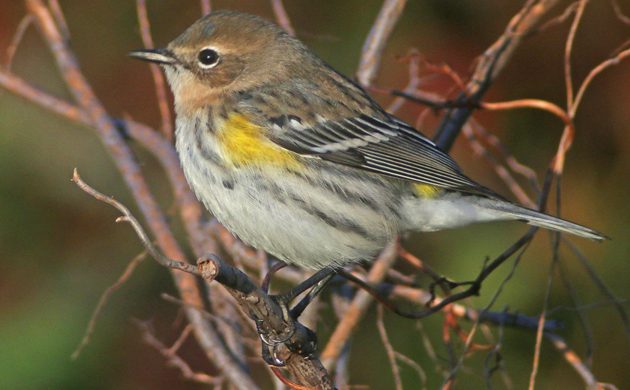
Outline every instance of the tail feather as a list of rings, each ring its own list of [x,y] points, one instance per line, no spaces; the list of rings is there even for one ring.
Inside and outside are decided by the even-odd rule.
[[[522,220],[531,225],[556,231],[567,233],[586,238],[598,241],[602,241],[609,238],[593,229],[556,217],[537,211],[533,210],[510,203],[494,200],[491,204],[485,205],[486,207],[499,212],[507,217],[511,217],[510,219]]]

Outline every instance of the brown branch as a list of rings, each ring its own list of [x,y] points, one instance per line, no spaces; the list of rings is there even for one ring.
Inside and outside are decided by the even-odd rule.
[[[209,283],[215,280],[223,285],[237,301],[243,310],[257,325],[258,332],[267,340],[273,340],[272,359],[285,362],[286,367],[302,386],[308,386],[320,389],[333,389],[332,384],[324,367],[315,356],[316,344],[314,333],[289,316],[279,304],[257,286],[241,271],[231,266],[215,256],[208,256],[198,259],[198,268],[204,280]]]
[[[198,383],[213,385],[218,385],[224,381],[224,377],[213,377],[207,374],[193,371],[187,363],[180,357],[176,353],[178,348],[174,348],[181,342],[178,340],[183,340],[185,336],[187,336],[189,327],[188,327],[181,333],[184,337],[180,337],[171,348],[166,347],[153,333],[150,326],[146,322],[134,321],[135,324],[142,334],[143,341],[148,345],[152,347],[160,353],[167,361],[167,365],[178,369],[183,378]]]
[[[294,36],[296,35],[295,30],[292,25],[290,19],[286,10],[283,4],[282,0],[271,0],[272,7],[276,18],[276,20],[280,27],[282,27],[289,35]]]
[[[383,306],[377,306],[377,319],[376,323],[378,331],[387,354],[391,369],[394,380],[396,390],[402,390],[403,388],[401,379],[400,374],[400,369],[396,361],[396,352],[391,343],[389,339],[383,318]]]
[[[507,170],[505,166],[501,164],[489,150],[478,140],[473,128],[473,122],[472,117],[470,122],[464,125],[463,129],[463,133],[476,155],[482,156],[492,167],[497,175],[505,184],[516,197],[520,203],[525,205],[530,208],[535,207],[535,204],[520,185],[514,178],[511,173]]]
[[[615,13],[615,14],[619,20],[623,23],[627,25],[630,25],[630,17],[626,16],[623,12],[620,5],[619,4],[618,0],[611,0],[611,4]]]
[[[544,336],[544,328],[549,301],[551,293],[551,290],[555,268],[558,263],[557,252],[555,251],[548,274],[547,283],[542,310],[539,316],[538,327],[536,334],[536,340],[534,350],[534,354],[528,389],[530,390],[534,390],[540,362],[543,334]]]
[[[11,69],[12,63],[18,47],[24,35],[28,28],[32,23],[34,19],[31,14],[28,14],[23,17],[18,25],[9,45],[6,50],[6,59],[4,67],[8,73]]]
[[[606,60],[601,63],[591,70],[582,83],[579,88],[575,98],[573,106],[568,110],[572,117],[575,116],[578,107],[581,102],[584,95],[587,89],[593,80],[600,74],[607,69],[613,66],[620,64],[624,60],[630,57],[630,49],[628,49],[620,52],[613,57]]]
[[[569,108],[573,107],[574,96],[573,91],[572,69],[571,64],[571,55],[576,34],[579,24],[582,19],[588,0],[579,0],[566,42],[565,41],[564,62],[564,73],[567,103],[567,107]]]
[[[529,35],[537,34],[547,30],[550,28],[563,23],[576,11],[578,5],[577,1],[564,8],[566,9],[559,15],[549,20],[543,24],[539,27],[531,31]]]
[[[352,334],[373,300],[373,297],[367,292],[362,290],[357,292],[346,312],[344,316],[338,323],[321,355],[322,360],[325,366],[329,368],[334,366],[345,344]],[[368,283],[379,283],[386,275],[387,270],[392,266],[396,258],[398,244],[397,240],[389,243],[382,252],[378,259],[373,264],[367,278]]]
[[[571,365],[584,382],[587,389],[602,389],[605,387],[598,387],[598,383],[595,377],[587,365],[583,363],[578,354],[573,351],[560,336],[555,334],[545,333],[544,336],[551,341],[552,345],[561,353],[565,361]]]
[[[88,322],[84,335],[79,344],[71,355],[71,358],[74,360],[78,358],[84,348],[89,344],[96,325],[96,323],[102,311],[112,294],[122,286],[131,276],[133,272],[144,258],[146,257],[147,251],[145,250],[131,260],[119,278],[102,293],[96,306],[93,310],[92,314]]]
[[[404,89],[400,92],[410,95],[414,94],[420,86],[421,80],[419,76],[420,55],[417,50],[411,50],[407,57],[409,62],[408,69],[409,76],[408,77],[408,82]],[[387,108],[386,111],[393,114],[401,108],[405,101],[405,97],[397,96]]]
[[[156,261],[165,267],[193,274],[197,274],[195,266],[189,263],[172,259],[164,255],[151,241],[149,237],[142,227],[138,220],[132,215],[128,208],[121,203],[117,201],[112,197],[107,196],[97,191],[82,180],[75,167],[73,174],[72,181],[76,183],[78,187],[96,199],[112,206],[119,210],[123,216],[116,218],[116,222],[128,222],[133,228],[147,250]]]
[[[376,77],[380,65],[382,53],[389,38],[393,30],[401,15],[407,0],[384,0],[382,7],[364,43],[360,60],[356,76],[360,84],[365,87],[370,86]]]
[[[504,32],[480,57],[464,92],[461,93],[457,100],[459,103],[468,101],[479,102],[492,83],[505,66],[520,43],[523,37],[532,30],[557,2],[557,0],[528,0],[521,10],[510,21]],[[435,141],[442,149],[448,151],[464,125],[474,110],[474,104],[467,107],[450,109],[445,116],[436,134]]]
[[[508,165],[512,171],[521,175],[527,180],[537,195],[540,191],[538,181],[538,177],[535,171],[531,168],[519,162],[502,141],[497,136],[490,132],[474,118],[471,118],[471,124],[476,135],[482,138],[485,143],[496,149],[501,157]],[[536,207],[533,204],[532,207]]]
[[[58,27],[64,39],[65,40],[69,40],[71,36],[70,35],[70,31],[66,22],[65,17],[58,0],[48,0],[48,5]]]
[[[186,258],[175,240],[157,203],[153,197],[131,152],[93,92],[87,81],[80,71],[77,61],[59,30],[51,13],[40,0],[26,0],[27,9],[34,15],[39,28],[51,49],[61,73],[71,93],[89,119],[102,141],[109,151],[155,237],[158,244],[169,258]],[[249,376],[234,362],[222,345],[215,331],[196,311],[187,310],[188,320],[195,326],[195,334],[201,347],[209,359],[225,370],[226,375],[235,386],[244,389],[252,389],[257,388]],[[173,271],[173,277],[182,297],[187,303],[201,305],[202,299],[193,276],[185,273]]]
[[[167,97],[167,88],[164,76],[157,64],[148,63],[154,83],[156,96],[161,119],[161,131],[168,140],[172,140],[174,135],[171,112],[169,107],[169,103]],[[136,0],[136,6],[140,32],[144,47],[148,49],[154,48],[153,40],[151,35],[150,26],[146,5],[146,0]]]
[[[210,0],[200,0],[200,6],[202,14],[202,15],[206,15],[210,13],[211,13],[212,9],[211,2]]]

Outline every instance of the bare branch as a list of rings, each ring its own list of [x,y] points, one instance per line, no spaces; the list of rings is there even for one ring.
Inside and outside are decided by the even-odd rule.
[[[176,354],[177,348],[168,348],[159,340],[156,337],[151,330],[151,328],[147,323],[139,321],[134,321],[139,330],[141,331],[144,342],[158,351],[166,359],[169,366],[177,368],[185,379],[195,382],[212,385],[216,385],[222,383],[225,379],[222,377],[213,377],[204,373],[194,372],[186,362]],[[181,335],[187,335],[189,327],[187,327]],[[178,344],[177,341],[174,346]]]
[[[381,339],[386,351],[394,379],[395,386],[397,390],[403,390],[402,381],[400,375],[400,369],[396,361],[396,352],[393,347],[390,341],[384,324],[383,315],[383,307],[379,305],[377,308],[377,319],[376,323]]]
[[[75,167],[72,179],[81,189],[98,200],[113,206],[121,212],[124,216],[116,218],[116,222],[129,222],[147,250],[155,260],[165,267],[183,271],[188,273],[197,274],[196,267],[191,264],[181,261],[171,259],[165,256],[151,241],[139,222],[131,213],[128,208],[121,203],[117,201],[112,197],[109,197],[97,191],[82,180]]]
[[[258,287],[241,271],[231,266],[215,256],[207,256],[198,259],[198,269],[205,281],[209,283],[215,280],[223,285],[232,294],[243,310],[256,323],[259,334],[264,335],[264,340],[273,340],[272,358],[286,363],[286,367],[302,385],[315,386],[319,389],[329,389],[333,388],[327,373],[320,361],[315,357],[316,343],[313,332],[306,328],[285,313],[278,303]]]
[[[150,63],[149,66],[154,83],[156,95],[162,123],[161,128],[162,132],[167,139],[172,140],[174,135],[171,112],[169,107],[169,103],[167,97],[167,89],[164,76],[157,64]],[[150,25],[146,5],[146,0],[136,0],[136,6],[140,31],[144,47],[148,49],[154,48],[154,45],[150,30]]]
[[[464,102],[468,101],[479,102],[494,80],[503,69],[520,43],[523,37],[532,30],[557,2],[557,0],[528,0],[519,13],[511,19],[502,36],[485,51],[479,59],[465,91],[458,97],[457,102]],[[452,109],[445,116],[435,136],[436,143],[444,150],[448,151],[467,120],[474,110],[474,104],[466,107]]]
[[[571,55],[577,29],[582,18],[588,0],[579,0],[573,21],[565,44],[564,61],[564,72],[566,92],[567,102],[567,107],[569,108],[573,107],[574,99],[571,60]]]
[[[406,4],[406,0],[384,0],[382,7],[364,43],[360,60],[357,72],[357,78],[360,84],[365,87],[370,86],[376,77],[380,65],[382,53],[389,38]]]
[[[575,98],[573,106],[569,110],[570,116],[575,116],[578,107],[587,89],[593,80],[600,74],[607,69],[613,66],[620,64],[624,60],[630,57],[630,49],[627,49],[620,52],[613,57],[604,61],[591,70],[582,83],[579,88]]]
[[[558,262],[557,253],[555,250],[554,255],[549,269],[542,311],[539,316],[539,322],[534,350],[534,354],[528,389],[530,390],[534,390],[539,367],[543,336],[544,332],[544,326],[550,297],[553,278],[555,273],[554,270]]]
[[[28,14],[23,17],[18,25],[9,45],[6,50],[6,55],[5,68],[7,72],[10,72],[14,56],[21,41],[24,35],[28,28],[32,23],[34,19],[31,14]]]
[[[80,70],[76,59],[59,30],[50,12],[40,0],[26,0],[27,8],[34,16],[42,34],[51,49],[61,73],[72,94],[108,149],[154,235],[158,244],[169,258],[184,258],[183,252],[177,243],[157,203],[153,197],[131,152],[97,98]],[[194,325],[196,338],[209,359],[225,370],[226,375],[235,386],[242,389],[253,389],[257,387],[246,372],[236,363],[224,348],[216,332],[198,312],[190,309],[186,311],[189,321]],[[202,299],[193,276],[185,273],[174,272],[173,276],[184,301],[193,305],[201,306]]]
[[[121,275],[116,281],[115,283],[110,286],[104,291],[92,313],[87,326],[83,337],[79,344],[70,357],[74,360],[78,358],[82,351],[89,343],[95,328],[97,320],[111,295],[117,290],[129,279],[133,272],[144,258],[146,257],[147,251],[145,250],[131,260]]]
[[[352,301],[344,316],[335,329],[321,355],[322,360],[327,368],[333,367],[345,344],[354,331],[359,322],[363,317],[367,309],[373,300],[372,296],[366,291],[358,291]],[[379,257],[373,264],[367,278],[368,283],[379,283],[385,276],[387,271],[392,265],[396,258],[398,244],[396,240],[388,244]]]
[[[296,34],[289,17],[287,12],[283,4],[282,0],[271,0],[272,7],[276,18],[277,23],[291,36],[295,36]]]
[[[202,15],[206,15],[210,13],[212,9],[211,2],[210,0],[200,0],[200,6],[202,14]]]
[[[611,3],[616,16],[623,23],[627,25],[630,25],[630,17],[626,16],[623,12],[620,5],[618,0],[611,0]]]

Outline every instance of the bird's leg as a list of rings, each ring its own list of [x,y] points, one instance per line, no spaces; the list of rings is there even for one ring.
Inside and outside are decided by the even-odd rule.
[[[289,341],[296,333],[295,321],[312,300],[317,296],[336,273],[333,269],[325,269],[317,272],[295,287],[283,294],[270,296],[278,305],[282,312],[282,316],[287,325],[287,329],[282,335],[272,334],[266,330],[265,324],[261,321],[256,321],[257,332],[262,342],[262,356],[266,363],[273,366],[279,367],[285,364],[284,360],[278,357],[278,349],[280,345]],[[261,285],[262,290],[267,294],[272,274],[287,265],[283,261],[273,265],[264,279]],[[306,332],[311,345],[309,348],[316,349],[316,339],[314,333],[307,328],[298,325],[302,332]],[[303,299],[291,310],[289,305],[295,298],[309,289],[311,289]]]
[[[312,287],[314,289],[306,296],[311,298],[304,305],[301,301],[297,306],[302,306],[298,313],[298,317],[309,302],[312,301],[331,278],[335,275],[336,271],[330,268],[324,268],[311,276],[301,283],[290,290],[286,293],[280,295],[274,296],[274,298],[278,304],[282,307],[284,312],[288,314],[293,312],[288,310],[288,306],[292,300]],[[298,318],[294,316],[293,318]]]
[[[278,260],[269,270],[265,276],[261,284],[261,288],[265,293],[269,293],[269,288],[271,281],[272,276],[277,272],[288,265],[285,262]]]
[[[336,274],[336,272],[332,272],[327,275],[314,286],[300,302],[293,307],[290,311],[290,315],[295,319],[299,318],[299,317],[310,303],[314,300],[333,278]]]

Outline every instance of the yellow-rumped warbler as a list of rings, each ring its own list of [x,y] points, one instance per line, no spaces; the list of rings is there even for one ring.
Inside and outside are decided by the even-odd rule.
[[[594,230],[510,203],[464,175],[453,160],[414,128],[384,111],[364,90],[329,66],[300,42],[275,25],[257,16],[221,10],[204,17],[196,22],[164,49],[133,51],[131,56],[163,65],[175,99],[176,119],[176,146],[186,177],[197,196],[221,223],[245,242],[290,263],[315,269],[373,259],[393,237],[406,231],[432,231],[491,220],[521,220],[533,225],[598,240],[605,238]]]

